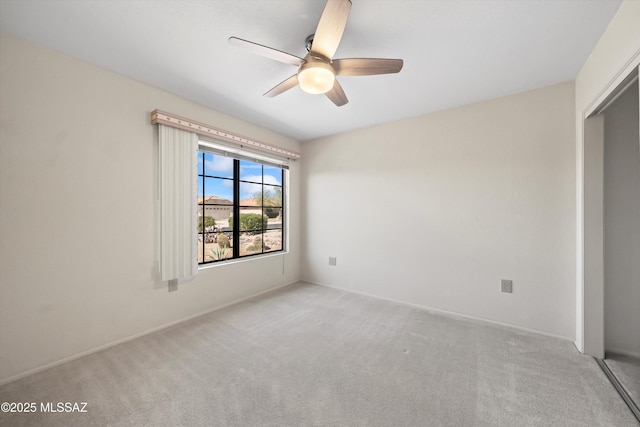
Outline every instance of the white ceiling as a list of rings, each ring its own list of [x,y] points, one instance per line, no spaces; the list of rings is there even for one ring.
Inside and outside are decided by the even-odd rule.
[[[350,102],[338,109],[324,95],[307,95],[297,87],[275,98],[266,98],[261,95],[295,72],[295,67],[273,61],[227,43],[227,38],[233,35],[300,56],[305,56],[304,39],[314,31],[325,4],[322,0],[0,0],[0,30],[65,53],[244,120],[252,122],[302,141],[528,90],[574,79],[620,5],[621,0],[354,0],[347,26],[335,58],[354,57],[403,58],[405,67],[399,74],[339,78]]]

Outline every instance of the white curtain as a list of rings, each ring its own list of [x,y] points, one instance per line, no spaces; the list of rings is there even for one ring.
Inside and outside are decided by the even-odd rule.
[[[160,260],[161,280],[164,281],[183,278],[195,275],[197,271],[197,162],[198,138],[196,134],[168,126],[159,125],[160,217]]]

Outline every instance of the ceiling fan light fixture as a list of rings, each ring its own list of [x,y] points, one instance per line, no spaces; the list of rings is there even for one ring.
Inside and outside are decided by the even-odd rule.
[[[323,94],[329,91],[333,88],[335,80],[335,72],[329,64],[319,61],[313,61],[302,64],[298,72],[298,80],[300,88],[304,91],[311,94]]]

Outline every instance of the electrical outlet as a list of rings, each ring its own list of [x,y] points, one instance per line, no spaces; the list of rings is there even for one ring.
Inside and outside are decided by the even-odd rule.
[[[332,266],[336,266],[337,264],[337,258],[335,257],[329,257],[329,265]]]
[[[501,279],[501,292],[506,293],[513,293],[513,284],[512,280]]]
[[[168,291],[170,292],[174,292],[178,290],[178,281],[177,279],[173,279],[168,281]]]

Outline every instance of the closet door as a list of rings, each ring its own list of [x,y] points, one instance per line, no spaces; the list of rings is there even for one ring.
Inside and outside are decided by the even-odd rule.
[[[604,247],[604,317],[605,371],[636,416],[640,418],[640,333],[640,101],[638,80],[636,79],[603,111],[604,121],[603,213]]]
[[[638,80],[633,84],[612,103],[604,112],[604,287],[605,351],[640,357],[640,137]]]

